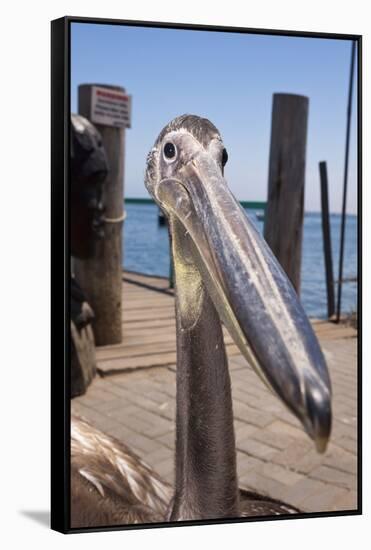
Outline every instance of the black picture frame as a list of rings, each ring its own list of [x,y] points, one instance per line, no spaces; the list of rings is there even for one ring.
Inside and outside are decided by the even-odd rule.
[[[70,218],[69,193],[70,110],[70,74],[71,58],[70,29],[71,23],[113,25],[200,31],[273,35],[346,40],[356,41],[358,53],[356,71],[358,100],[357,104],[358,142],[358,292],[358,421],[357,428],[358,444],[357,493],[358,503],[357,510],[298,514],[284,519],[298,519],[312,517],[324,517],[362,514],[362,304],[362,99],[362,35],[262,29],[140,21],[75,17],[64,17],[51,22],[51,210],[52,214],[51,265],[51,340],[51,529],[64,533],[169,527],[180,525],[195,525],[257,521],[272,521],[283,517],[265,517],[238,519],[188,521],[184,522],[113,526],[94,528],[74,529],[70,528],[70,407],[69,403],[70,387],[69,367],[71,354],[69,332],[70,328],[69,283],[70,266],[69,223]]]

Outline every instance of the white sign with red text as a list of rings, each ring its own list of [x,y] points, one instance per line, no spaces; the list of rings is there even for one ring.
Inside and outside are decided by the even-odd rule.
[[[127,128],[131,128],[131,96],[123,92],[101,87],[94,86],[92,87],[91,110],[91,122],[98,124],[114,127]]]

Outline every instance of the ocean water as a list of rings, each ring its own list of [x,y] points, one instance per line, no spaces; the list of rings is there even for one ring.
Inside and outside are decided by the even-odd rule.
[[[123,263],[125,269],[152,275],[169,276],[169,250],[168,229],[158,225],[158,207],[153,204],[126,204],[127,216],[124,227],[124,248]],[[304,229],[302,259],[301,300],[308,316],[319,318],[327,318],[327,302],[321,219],[321,215],[316,213],[306,213],[304,220]],[[357,217],[349,214],[346,221],[346,237],[343,274],[344,278],[357,277]],[[330,219],[333,256],[333,267],[335,280],[337,279],[338,269],[341,215],[333,214]],[[357,309],[357,283],[344,283],[342,290],[342,314],[349,313]],[[256,219],[255,211],[245,211],[262,233],[264,223]]]

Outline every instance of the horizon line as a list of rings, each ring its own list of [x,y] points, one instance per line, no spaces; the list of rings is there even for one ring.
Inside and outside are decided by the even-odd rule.
[[[237,199],[242,206],[246,207],[246,203],[251,203],[252,206],[248,207],[249,209],[256,210],[263,210],[268,201],[257,200],[253,200]],[[140,197],[136,196],[136,197],[130,196],[132,197],[124,197],[124,201],[129,201],[133,203],[136,201],[139,203],[156,204],[155,200],[150,197]],[[321,214],[321,210],[304,210],[304,214]],[[340,211],[330,211],[330,215],[340,215],[343,213]],[[358,212],[348,212],[345,214],[358,217]]]

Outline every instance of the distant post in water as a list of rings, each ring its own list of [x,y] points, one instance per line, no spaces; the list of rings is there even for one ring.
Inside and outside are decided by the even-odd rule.
[[[323,161],[319,163],[320,176],[321,194],[322,228],[323,236],[324,255],[326,278],[327,298],[328,316],[329,320],[335,314],[335,300],[334,283],[332,259],[331,240],[329,210],[328,187],[327,166],[326,162]]]
[[[264,237],[287,274],[298,294],[300,293],[300,280],[303,226],[304,204],[304,191],[307,130],[309,99],[303,96],[277,93],[273,95],[273,101],[271,135],[269,166],[268,191],[268,197],[265,215]]]
[[[114,86],[85,84],[78,87],[78,112],[92,122],[100,132],[109,163],[109,173],[104,185],[103,198],[105,209],[105,217],[104,238],[97,241],[93,257],[86,260],[75,260],[75,275],[86,294],[95,314],[94,327],[95,340],[97,345],[106,345],[120,343],[122,339],[122,229],[124,217],[124,164],[125,128],[130,126],[130,98],[122,87]]]

